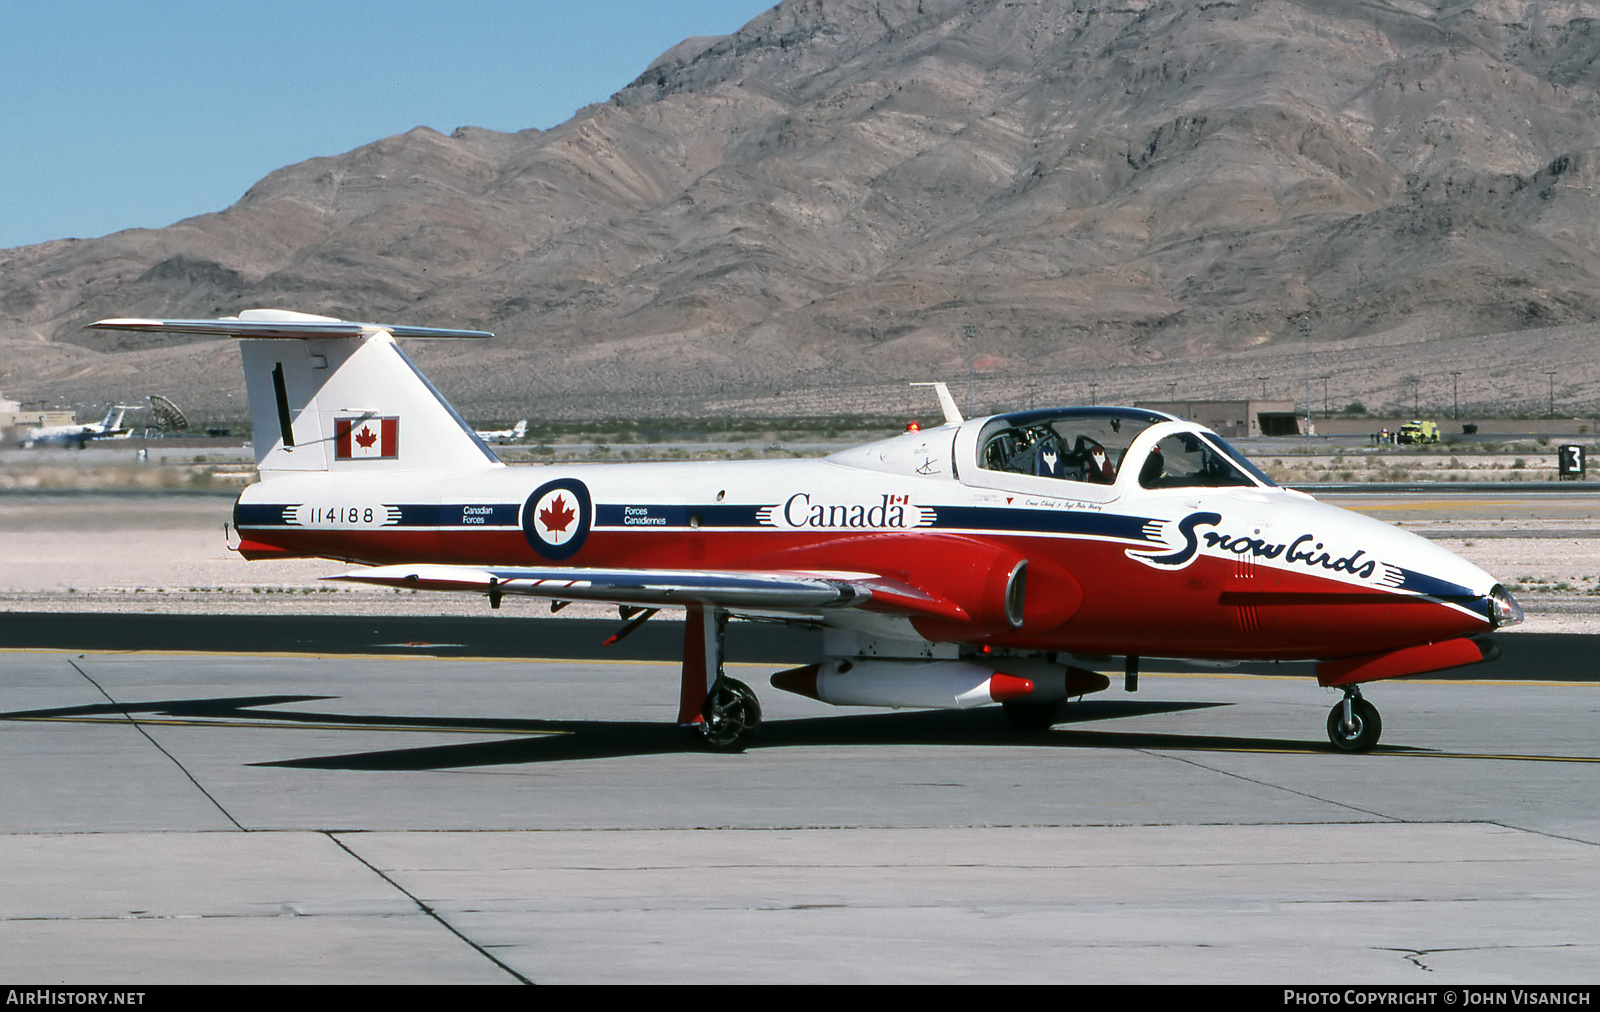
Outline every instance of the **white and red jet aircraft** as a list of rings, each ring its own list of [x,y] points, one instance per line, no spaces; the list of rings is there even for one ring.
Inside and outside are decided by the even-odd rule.
[[[1483,633],[1522,621],[1520,606],[1488,573],[1419,537],[1279,487],[1211,431],[1166,414],[1130,408],[1065,408],[963,420],[941,389],[946,423],[812,460],[504,466],[399,348],[395,337],[484,337],[482,332],[371,325],[270,309],[221,320],[105,320],[96,328],[234,335],[241,341],[261,480],[241,494],[233,514],[246,558],[324,557],[367,565],[340,578],[396,587],[480,592],[496,607],[504,595],[611,602],[649,614],[665,604],[688,608],[679,718],[716,747],[737,747],[760,723],[755,693],[721,672],[723,628],[729,616],[805,623],[823,628],[823,657],[772,677],[772,685],[835,704],[963,708],[999,702],[1021,723],[1047,727],[1066,698],[1108,688],[1108,678],[1087,668],[1122,657],[1130,690],[1141,658],[1315,661],[1318,683],[1344,689],[1326,725],[1341,750],[1367,751],[1379,740],[1379,713],[1359,694],[1360,683],[1477,663],[1495,652]]]

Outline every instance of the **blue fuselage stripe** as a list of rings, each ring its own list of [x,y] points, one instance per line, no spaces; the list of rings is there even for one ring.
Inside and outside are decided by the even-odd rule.
[[[1160,521],[1149,518],[1075,510],[1063,511],[975,506],[935,506],[931,523],[895,530],[962,531],[996,534],[1045,534],[1105,538],[1141,543],[1159,542]],[[764,510],[770,517],[776,505],[733,505],[597,504],[594,527],[613,530],[677,529],[807,529],[760,522]],[[399,510],[398,519],[386,527],[437,529],[496,527],[517,528],[522,505],[515,503],[487,503],[483,504],[403,504],[390,508]],[[234,520],[239,528],[293,528],[294,504],[240,504],[235,507]]]
[[[1147,543],[1157,540],[1148,532],[1159,527],[1159,522],[1149,518],[1077,510],[1063,511],[973,506],[937,506],[933,527],[987,531],[998,533],[1032,533],[1063,534],[1117,539]]]

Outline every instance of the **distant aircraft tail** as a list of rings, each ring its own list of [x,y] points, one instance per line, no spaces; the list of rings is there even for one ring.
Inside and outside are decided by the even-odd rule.
[[[527,430],[528,422],[527,418],[517,422],[512,431],[512,438],[518,440],[524,438]]]
[[[249,310],[236,317],[213,320],[134,319],[103,320],[90,326],[101,329],[193,333],[240,338],[252,421],[255,456],[264,478],[271,472],[350,471],[372,472],[486,468],[504,466],[397,345],[394,337],[490,337],[484,332],[358,323],[280,310]]]
[[[113,421],[109,411],[105,421],[102,425],[102,431],[106,438],[126,438],[131,435],[131,430],[125,427],[124,423],[127,411],[137,407],[128,405],[113,405],[116,415]]]

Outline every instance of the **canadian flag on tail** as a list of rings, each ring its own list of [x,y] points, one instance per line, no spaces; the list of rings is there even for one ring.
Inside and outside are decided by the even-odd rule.
[[[335,460],[348,460],[396,459],[398,455],[398,416],[377,418],[369,417],[335,418]]]

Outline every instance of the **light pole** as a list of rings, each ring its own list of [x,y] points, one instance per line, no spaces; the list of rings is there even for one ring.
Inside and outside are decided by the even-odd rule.
[[[1459,408],[1458,379],[1461,371],[1451,371],[1453,390],[1453,418],[1459,421]]]
[[[972,417],[974,413],[973,405],[974,401],[975,375],[975,339],[977,332],[976,326],[968,324],[963,327],[963,333],[968,345],[969,387],[967,402],[967,417]]]
[[[1549,379],[1549,398],[1548,417],[1555,418],[1553,398],[1553,380],[1558,371],[1548,371],[1547,369],[1546,374]]]
[[[1311,330],[1311,321],[1309,315],[1302,315],[1299,326],[1304,340],[1306,357],[1305,368],[1305,439],[1309,443],[1312,427],[1311,382],[1312,364],[1312,356],[1310,336]]]

